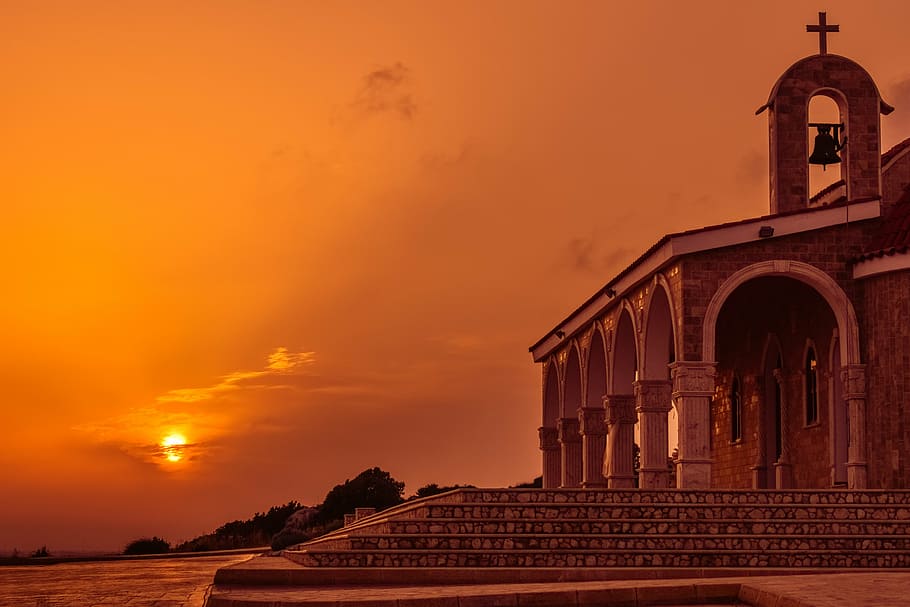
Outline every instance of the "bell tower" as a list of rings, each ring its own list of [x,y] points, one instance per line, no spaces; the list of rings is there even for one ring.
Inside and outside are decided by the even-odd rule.
[[[819,53],[800,60],[787,69],[774,85],[767,103],[757,110],[756,115],[769,109],[770,167],[770,212],[774,214],[808,208],[810,195],[809,188],[810,135],[817,139],[834,129],[836,138],[828,142],[835,144],[842,163],[841,173],[846,186],[846,195],[849,202],[881,198],[880,115],[888,115],[894,108],[883,101],[875,83],[866,70],[850,59],[827,53],[827,33],[839,31],[839,26],[826,24],[826,14],[820,11],[818,25],[806,25],[807,31],[819,34]],[[808,112],[810,99],[818,95],[829,97],[837,104],[840,117],[839,124],[811,126],[819,128],[817,137],[814,128],[811,133]],[[823,155],[832,162],[828,149]],[[813,162],[817,162],[818,156],[813,156]]]

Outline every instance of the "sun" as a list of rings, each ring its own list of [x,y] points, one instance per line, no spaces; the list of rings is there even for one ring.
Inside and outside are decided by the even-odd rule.
[[[173,433],[166,436],[161,440],[160,444],[163,454],[168,461],[173,462],[180,462],[183,458],[183,452],[187,442],[184,435],[177,433]]]

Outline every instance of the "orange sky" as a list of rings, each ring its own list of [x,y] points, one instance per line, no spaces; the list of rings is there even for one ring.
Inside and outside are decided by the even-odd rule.
[[[910,135],[910,3],[706,2],[291,2],[249,1],[49,2],[11,0],[0,9],[0,202],[0,256],[5,262],[0,320],[0,423],[7,431],[0,461],[0,549],[117,549],[142,534],[177,542],[291,499],[314,505],[335,484],[377,464],[406,482],[409,495],[426,482],[510,485],[538,475],[539,375],[526,348],[664,233],[767,213],[767,115],[753,116],[779,75],[794,61],[817,51],[817,37],[803,31],[822,9],[842,31],[829,37],[829,49],[865,65],[896,112],[883,120],[884,149]],[[159,442],[175,432],[187,438],[178,462],[169,462]]]

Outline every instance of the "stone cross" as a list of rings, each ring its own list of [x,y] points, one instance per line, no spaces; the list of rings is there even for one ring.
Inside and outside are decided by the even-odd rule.
[[[806,25],[806,32],[819,33],[819,54],[823,55],[827,54],[827,32],[839,32],[839,25],[828,25],[826,22],[826,12],[819,12],[819,21],[817,25]]]

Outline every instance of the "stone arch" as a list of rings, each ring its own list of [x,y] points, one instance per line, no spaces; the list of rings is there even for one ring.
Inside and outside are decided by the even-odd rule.
[[[848,412],[846,402],[843,396],[843,388],[839,355],[839,336],[835,328],[830,344],[828,355],[828,398],[829,418],[831,422],[829,426],[829,438],[831,462],[832,486],[843,486],[847,485],[848,433]]]
[[[642,353],[642,374],[644,379],[670,379],[669,365],[677,359],[677,343],[673,310],[669,296],[669,292],[664,284],[655,280],[646,309],[646,314],[643,323],[645,327],[644,345]]]
[[[603,397],[607,392],[607,369],[605,341],[601,330],[598,326],[592,333],[590,341],[587,359],[586,390],[585,407],[603,408]]]
[[[625,301],[617,323],[612,351],[611,393],[618,394],[633,394],[633,386],[638,370],[638,346],[636,337],[637,333],[632,307]]]
[[[560,415],[561,407],[559,393],[559,379],[557,367],[555,360],[551,359],[549,363],[545,368],[543,403],[544,401],[542,425],[545,427],[550,427],[555,428],[558,419]]]
[[[562,417],[567,418],[573,417],[577,414],[576,411],[581,405],[582,401],[582,374],[580,350],[577,343],[573,342],[570,346],[565,366],[563,386],[562,413]]]
[[[836,319],[839,335],[846,336],[841,345],[840,360],[842,366],[860,363],[858,322],[853,304],[838,284],[828,274],[809,264],[802,262],[787,260],[771,260],[752,264],[734,273],[723,282],[712,297],[707,307],[703,322],[703,340],[702,344],[703,360],[713,362],[715,358],[716,348],[716,323],[722,308],[727,299],[739,286],[752,279],[764,276],[781,276],[793,278],[810,286],[827,302]]]

